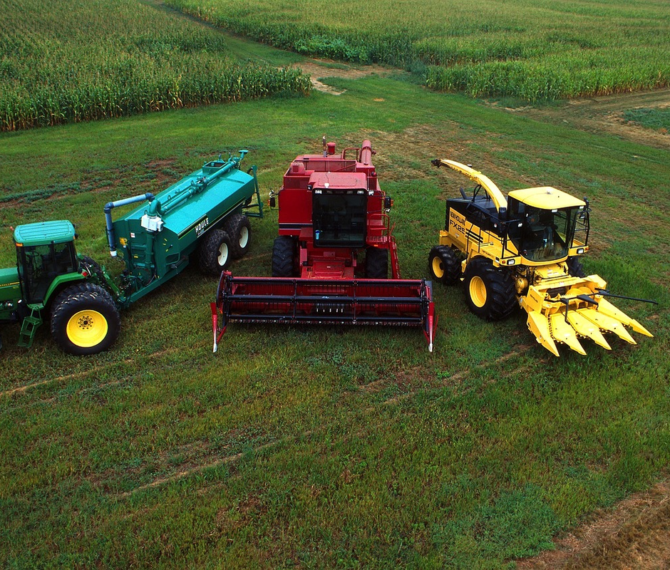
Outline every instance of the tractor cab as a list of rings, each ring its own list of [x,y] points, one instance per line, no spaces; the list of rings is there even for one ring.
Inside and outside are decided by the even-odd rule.
[[[312,221],[315,247],[332,247],[361,248],[365,246],[366,236],[367,210],[367,181],[365,173],[348,173],[316,172],[311,175],[309,187],[312,191]]]
[[[75,234],[73,225],[68,221],[53,221],[18,226],[13,234],[17,251],[17,261],[18,275],[26,304],[43,304],[50,287],[57,277],[70,273],[78,272],[79,265],[74,244]]]
[[[559,190],[548,187],[511,191],[508,196],[508,237],[522,256],[527,260],[533,262],[545,262],[563,259],[570,255],[572,249],[586,246],[588,235],[588,210],[586,202],[575,198]]]

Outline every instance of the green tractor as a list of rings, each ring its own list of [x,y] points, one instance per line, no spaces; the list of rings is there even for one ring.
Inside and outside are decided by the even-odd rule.
[[[0,324],[20,323],[19,346],[32,346],[36,331],[45,320],[49,320],[52,337],[65,352],[77,355],[94,354],[110,348],[120,332],[119,312],[183,271],[191,261],[196,261],[205,275],[219,276],[232,260],[243,256],[249,249],[251,228],[248,217],[263,217],[255,165],[245,172],[239,166],[247,151],[242,149],[239,156],[211,161],[155,196],[148,193],[108,203],[104,206],[107,239],[111,257],[123,260],[124,270],[114,279],[94,260],[76,253],[74,242],[76,236],[73,224],[66,220],[19,225],[13,233],[18,258],[16,268],[0,269]],[[114,208],[139,203],[138,207],[113,221],[112,212]]]
[[[119,312],[111,293],[99,282],[105,279],[103,272],[97,264],[89,258],[77,255],[74,242],[76,235],[73,225],[68,221],[54,221],[18,226],[13,234],[17,252],[17,268],[0,269],[0,323],[21,322],[19,346],[30,347],[36,330],[43,322],[44,314],[50,315],[51,334],[58,345],[66,352],[83,355],[99,352],[110,347],[117,338],[120,328]]]

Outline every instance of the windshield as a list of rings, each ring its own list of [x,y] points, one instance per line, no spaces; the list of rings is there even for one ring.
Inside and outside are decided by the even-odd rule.
[[[314,243],[316,247],[361,247],[365,246],[367,205],[367,196],[364,190],[357,190],[339,191],[315,190],[313,197],[313,217]]]
[[[516,200],[510,200],[509,209],[509,218],[519,223],[511,222],[508,235],[512,242],[517,248],[520,254],[529,261],[549,261],[567,257],[573,240],[577,215],[579,211],[578,207],[550,210],[546,210],[526,205]]]

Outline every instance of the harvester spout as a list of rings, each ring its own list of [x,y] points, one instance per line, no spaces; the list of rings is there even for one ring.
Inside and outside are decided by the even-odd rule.
[[[145,193],[145,194],[108,203],[105,205],[104,210],[106,221],[106,230],[111,257],[117,257],[116,245],[116,241],[113,226],[111,213],[114,208],[139,202],[146,200],[150,202],[154,200],[154,195],[151,193]]]

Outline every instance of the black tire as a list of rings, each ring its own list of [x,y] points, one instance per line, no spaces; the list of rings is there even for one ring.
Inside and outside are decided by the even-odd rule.
[[[224,224],[224,229],[231,239],[231,254],[234,259],[238,259],[244,256],[248,251],[250,246],[251,230],[251,226],[247,216],[240,213],[236,213],[228,218]]]
[[[452,248],[445,246],[434,246],[431,250],[428,261],[429,267],[429,272],[433,280],[448,285],[453,285],[459,282],[461,275],[461,264]]]
[[[200,269],[205,275],[219,276],[229,265],[232,259],[231,250],[231,240],[228,234],[224,230],[216,229],[208,232],[199,245],[199,263]]]
[[[289,236],[279,236],[274,241],[272,256],[272,277],[291,277],[295,276],[295,265],[296,245],[294,239]]]
[[[495,269],[490,260],[480,257],[476,257],[468,263],[464,275],[464,282],[466,301],[471,311],[481,318],[490,321],[502,320],[510,315],[518,306],[514,281],[512,274],[502,269]]]
[[[372,279],[388,279],[388,250],[372,247],[366,249],[366,277]]]
[[[577,257],[568,257],[567,262],[568,273],[570,276],[582,278],[586,276],[581,263]]]
[[[92,283],[80,283],[67,288],[57,296],[52,306],[51,315],[51,334],[54,340],[63,351],[75,355],[87,355],[96,354],[110,348],[117,338],[120,330],[120,318],[118,310],[110,294],[100,286]]]

